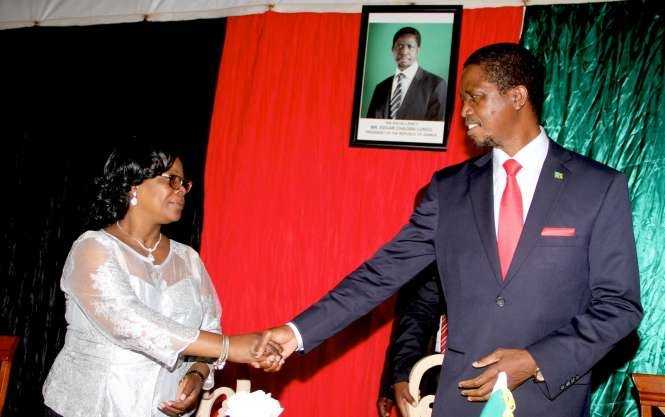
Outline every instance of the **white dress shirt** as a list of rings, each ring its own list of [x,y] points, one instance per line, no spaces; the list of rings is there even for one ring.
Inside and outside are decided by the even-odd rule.
[[[516,175],[516,179],[519,186],[522,198],[523,214],[523,222],[525,220],[534,195],[539,176],[547,154],[549,146],[549,140],[544,130],[541,126],[539,135],[517,152],[513,157],[522,167]],[[493,199],[495,230],[495,236],[498,236],[498,228],[500,204],[501,200],[507,181],[507,175],[503,165],[505,161],[512,158],[502,150],[494,147],[492,151],[493,169]]]
[[[394,93],[398,83],[398,75],[401,73],[405,75],[402,81],[402,102],[407,92],[409,87],[414,79],[419,66],[417,62],[415,62],[406,69],[401,72],[398,67],[393,78],[391,93],[391,98]]]
[[[549,144],[548,138],[544,130],[541,125],[539,134],[512,157],[519,162],[522,167],[516,176],[517,181],[522,195],[523,215],[523,222],[526,217],[533,198],[540,173],[548,152]],[[505,152],[497,148],[493,148],[493,197],[495,228],[495,235],[498,235],[498,224],[500,204],[501,198],[507,182],[507,175],[503,167],[503,163],[511,157]],[[297,340],[298,346],[297,351],[303,351],[303,341],[300,332],[293,322],[286,323],[293,331]]]

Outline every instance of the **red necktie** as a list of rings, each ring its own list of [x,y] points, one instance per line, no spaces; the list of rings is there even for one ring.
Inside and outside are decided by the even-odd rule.
[[[440,315],[439,338],[439,353],[445,353],[447,347],[448,331],[448,324],[447,315]]]
[[[507,175],[507,182],[501,200],[500,205],[498,229],[498,246],[502,280],[505,279],[514,253],[519,240],[523,225],[522,215],[523,211],[522,206],[522,198],[520,189],[516,179],[516,174],[522,167],[515,159],[508,159],[503,165]]]

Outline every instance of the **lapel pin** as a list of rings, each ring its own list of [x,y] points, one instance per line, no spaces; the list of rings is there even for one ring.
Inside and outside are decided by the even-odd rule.
[[[563,180],[564,177],[562,172],[558,171],[555,171],[554,174],[554,178],[558,180]]]

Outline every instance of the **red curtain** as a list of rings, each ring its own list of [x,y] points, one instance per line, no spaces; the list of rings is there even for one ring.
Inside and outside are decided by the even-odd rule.
[[[426,185],[435,169],[467,159],[475,150],[466,144],[457,104],[447,152],[353,148],[348,147],[360,19],[359,14],[266,14],[229,18],[218,83],[206,164],[202,256],[215,283],[224,308],[223,327],[229,333],[252,331],[284,323],[324,294],[393,235],[408,218],[419,189]],[[291,358],[281,373],[268,376],[242,368],[223,372],[224,381],[250,373],[255,389],[262,388],[273,393],[286,408],[285,416],[376,416],[375,404],[392,315],[392,305],[389,301],[308,355]],[[476,47],[499,41],[517,41],[521,30],[523,8],[465,9],[463,16],[459,65]]]

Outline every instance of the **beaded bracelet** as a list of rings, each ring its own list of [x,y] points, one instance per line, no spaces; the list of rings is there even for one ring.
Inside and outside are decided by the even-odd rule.
[[[205,382],[207,378],[199,371],[194,369],[191,369],[187,372],[186,372],[185,376],[192,374],[194,374],[200,377],[202,383],[204,383]]]

